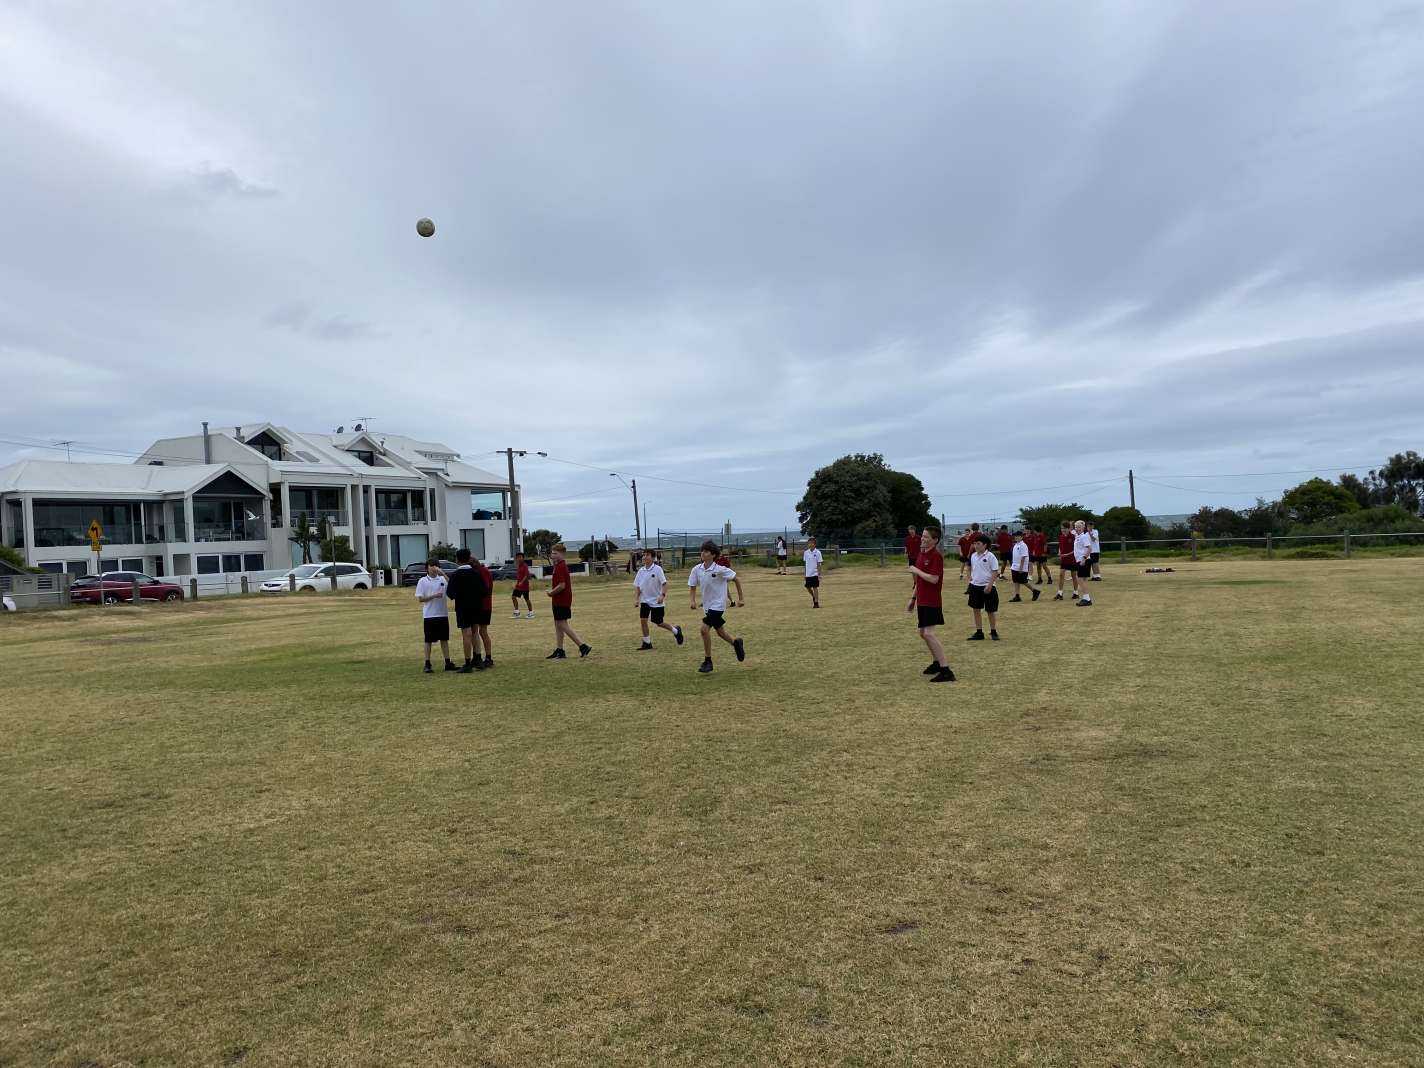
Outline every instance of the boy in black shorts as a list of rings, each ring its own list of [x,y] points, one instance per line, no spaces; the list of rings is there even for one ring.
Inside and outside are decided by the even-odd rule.
[[[1010,570],[1013,586],[1014,596],[1010,599],[1010,603],[1022,601],[1020,589],[1028,587],[1030,576],[1030,551],[1022,531],[1014,531],[1011,553]],[[1030,588],[1033,601],[1037,601],[1042,592],[1036,588]]]
[[[651,553],[645,551],[642,558],[642,565],[634,576],[635,598],[639,611],[642,641],[638,651],[647,651],[653,648],[649,627],[649,623],[671,633],[679,646],[683,644],[684,638],[680,627],[665,623],[665,599],[668,586],[666,575]]]
[[[475,630],[485,594],[484,585],[479,571],[473,567],[471,550],[461,547],[456,554],[457,569],[448,576],[448,595],[456,607],[456,623],[462,635],[465,657],[465,664],[458,670],[462,673],[471,673],[485,668],[476,646]]]
[[[711,653],[711,634],[715,632],[719,638],[732,645],[738,662],[745,661],[745,647],[743,639],[732,637],[726,632],[724,614],[727,603],[727,584],[734,581],[740,587],[735,571],[717,563],[718,546],[709,540],[702,545],[700,552],[701,562],[692,569],[688,582],[691,594],[691,606],[694,611],[698,608],[698,595],[700,591],[704,614],[701,631],[704,648],[704,661],[697,671],[709,674],[713,669]]]
[[[991,639],[995,641],[1000,640],[996,627],[999,596],[994,584],[998,576],[999,563],[989,548],[990,540],[986,534],[980,532],[975,539],[975,550],[970,559],[970,577],[967,589],[968,604],[972,611],[976,630],[968,640],[975,641],[985,640],[982,625],[982,613],[988,613]]]
[[[458,671],[449,654],[449,625],[446,601],[447,580],[441,572],[437,560],[429,559],[426,565],[428,573],[417,582],[416,597],[422,608],[424,647],[424,673],[432,673],[431,654],[433,645],[438,641],[443,652],[446,671]]]
[[[943,585],[943,559],[938,546],[940,533],[936,528],[926,527],[921,534],[921,548],[916,560],[908,569],[914,579],[914,587],[907,611],[918,610],[917,626],[919,634],[932,655],[932,663],[923,671],[933,682],[954,682],[956,677],[947,662],[942,645],[934,629],[944,623],[942,607]]]

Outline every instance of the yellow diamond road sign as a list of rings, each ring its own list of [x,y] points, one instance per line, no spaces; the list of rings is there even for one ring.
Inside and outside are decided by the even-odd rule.
[[[101,523],[96,519],[91,522],[88,531],[88,535],[96,550],[103,534]]]

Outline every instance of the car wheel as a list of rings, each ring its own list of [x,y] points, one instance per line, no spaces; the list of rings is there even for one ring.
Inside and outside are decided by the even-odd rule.
[[[353,589],[360,590],[365,590],[368,588],[366,584],[362,583],[356,583],[353,587]]]
[[[311,593],[315,592],[315,588],[310,585],[304,585],[297,588],[297,593]]]
[[[103,595],[103,602],[108,605],[114,605],[119,603],[119,599],[116,595],[110,594]]]
[[[173,602],[181,599],[181,594],[175,591],[170,591],[165,593],[162,599],[165,602]]]

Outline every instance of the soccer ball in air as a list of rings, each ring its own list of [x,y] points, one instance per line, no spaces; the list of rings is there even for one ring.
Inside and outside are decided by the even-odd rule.
[[[416,225],[416,229],[419,236],[427,238],[433,236],[435,229],[433,221],[428,218],[421,218]]]

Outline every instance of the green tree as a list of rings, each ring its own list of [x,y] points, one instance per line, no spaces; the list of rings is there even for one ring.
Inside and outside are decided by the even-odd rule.
[[[27,573],[39,573],[39,569],[30,567],[25,561],[23,555],[17,550],[9,546],[0,545],[0,560],[9,564],[13,567]]]
[[[312,525],[310,517],[303,511],[293,520],[289,537],[289,541],[301,547],[302,563],[307,564],[312,562],[312,545],[319,540],[320,534]]]
[[[1286,514],[1294,523],[1307,524],[1318,522],[1329,517],[1359,510],[1360,506],[1355,497],[1346,489],[1322,478],[1317,477],[1300,484],[1283,494],[1281,504]]]
[[[548,558],[551,547],[561,541],[562,537],[558,532],[547,529],[541,528],[530,531],[525,531],[522,538],[524,555],[531,558]]]
[[[890,472],[881,454],[852,454],[841,458],[815,472],[808,481],[806,493],[796,506],[802,532],[824,538],[849,535],[862,523],[870,522],[879,529],[894,530],[894,518],[887,476]]]
[[[919,478],[909,473],[887,469],[883,477],[889,494],[892,529],[890,535],[904,535],[908,526],[913,525],[920,529],[927,525],[938,525],[931,511],[931,502]]]
[[[323,518],[318,525],[322,558],[324,562],[354,562],[357,558],[347,535],[334,535],[334,528]]]
[[[1245,535],[1244,524],[1241,514],[1231,508],[1213,508],[1207,504],[1190,517],[1187,524],[1190,530],[1199,534],[1204,538],[1223,538],[1240,537]]]
[[[1098,518],[1092,511],[1077,503],[1047,504],[1034,507],[1020,508],[1019,513],[1019,521],[1026,528],[1036,529],[1051,534],[1058,531],[1063,521],[1071,522],[1081,519],[1097,522]]]
[[[1367,480],[1371,490],[1371,503],[1375,505],[1397,504],[1419,515],[1424,497],[1424,457],[1412,450],[1392,456],[1380,469],[1370,471]]]
[[[1371,507],[1374,503],[1370,487],[1365,481],[1350,472],[1339,475],[1338,481],[1339,485],[1353,496],[1362,509]]]
[[[448,543],[442,542],[437,542],[429,548],[429,558],[440,559],[453,561],[458,551],[458,547]]]
[[[1116,506],[1104,512],[1098,524],[1104,537],[1121,538],[1132,540],[1148,539],[1151,533],[1151,525],[1147,518],[1137,509],[1129,506]]]

